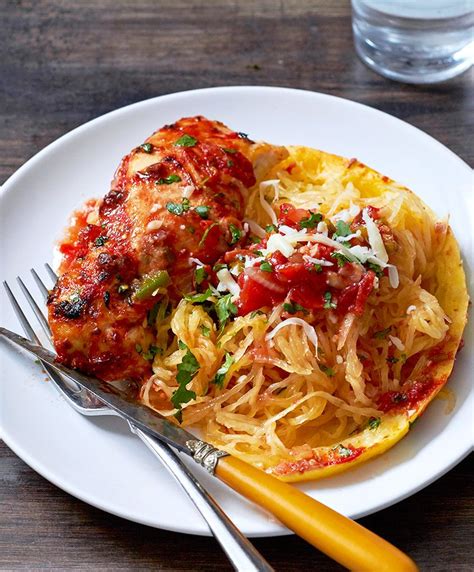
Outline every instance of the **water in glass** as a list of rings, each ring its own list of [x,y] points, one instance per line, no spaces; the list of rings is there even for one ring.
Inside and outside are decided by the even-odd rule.
[[[352,0],[354,41],[357,53],[368,66],[384,76],[400,81],[418,84],[439,82],[449,79],[470,68],[474,59],[474,0]]]

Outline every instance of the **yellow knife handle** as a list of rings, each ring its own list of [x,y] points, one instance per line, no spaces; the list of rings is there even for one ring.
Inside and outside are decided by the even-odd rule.
[[[233,456],[223,456],[217,463],[215,474],[237,492],[272,513],[280,522],[333,559],[349,569],[359,571],[396,572],[413,572],[418,570],[416,564],[405,554],[389,543],[352,520],[338,513],[293,487]]]

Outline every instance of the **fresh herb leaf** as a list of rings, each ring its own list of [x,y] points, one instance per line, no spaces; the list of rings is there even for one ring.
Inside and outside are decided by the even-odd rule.
[[[200,369],[200,365],[195,356],[184,343],[180,341],[179,344],[180,349],[185,349],[186,353],[181,362],[177,367],[177,374],[176,378],[179,386],[177,390],[175,390],[171,398],[172,403],[176,409],[180,410],[182,405],[197,397],[196,396],[195,392],[187,389],[187,386],[192,380]]]
[[[258,237],[259,236],[253,235],[249,237],[251,242],[254,244],[259,244],[261,241],[262,240]]]
[[[208,235],[212,228],[215,228],[213,227],[218,226],[219,223],[215,222],[208,226],[203,234],[198,246],[201,247],[204,245]]]
[[[211,329],[207,326],[204,324],[203,323],[200,327],[201,330],[203,335],[208,338],[210,337]]]
[[[311,211],[309,211],[310,213],[309,217],[300,221],[300,227],[303,228],[311,229],[315,228],[318,223],[322,221],[323,216],[319,213],[315,213]]]
[[[136,344],[135,345],[135,349],[137,353],[141,354],[143,350],[142,346],[140,346],[142,345],[138,343]]]
[[[391,326],[390,326],[386,328],[386,329],[378,331],[373,334],[373,338],[378,339],[385,339],[390,332],[391,330]]]
[[[335,235],[342,237],[345,237],[351,234],[351,230],[349,224],[339,219],[336,223],[336,230]]]
[[[260,269],[265,272],[273,272],[273,268],[271,264],[267,261],[262,261],[260,264]]]
[[[224,363],[221,366],[217,371],[215,376],[212,382],[218,386],[218,387],[223,388],[226,375],[234,361],[234,359],[230,354],[226,352]]]
[[[332,300],[332,294],[330,291],[326,291],[323,296],[325,301],[323,307],[325,309],[334,309],[338,306],[336,302]]]
[[[234,161],[233,161],[229,159],[229,160],[226,161],[227,166],[229,167],[233,167],[234,165]]]
[[[157,185],[161,185],[166,184],[164,185],[169,185],[176,182],[180,182],[182,180],[181,177],[175,174],[172,174],[167,177],[158,179],[156,182]]]
[[[308,310],[299,304],[292,301],[289,303],[285,303],[283,304],[283,308],[286,312],[290,314],[294,314],[298,312],[302,312],[306,314],[308,313]]]
[[[185,134],[179,138],[174,144],[175,146],[188,147],[192,147],[196,145],[197,143],[197,139],[187,134]]]
[[[229,228],[231,235],[231,239],[230,244],[232,245],[238,242],[240,239],[242,235],[241,231],[238,227],[233,224],[229,224]]]
[[[208,300],[209,297],[212,296],[212,292],[210,288],[208,288],[205,292],[201,293],[193,294],[188,294],[184,295],[185,300],[186,300],[193,303],[202,303]]]
[[[190,206],[189,203],[189,199],[183,199],[181,203],[168,202],[166,205],[167,210],[171,213],[180,216],[185,212],[189,210]]]
[[[276,232],[277,232],[278,228],[276,225],[272,224],[265,226],[265,230],[267,233]]]
[[[384,275],[384,269],[380,266],[371,262],[367,262],[366,265],[366,266],[368,270],[372,270],[376,275],[376,276],[380,278],[381,277]]]
[[[235,304],[231,301],[232,294],[228,294],[218,299],[215,304],[215,308],[220,327],[223,328],[229,319],[237,314],[237,308]]]
[[[329,377],[334,377],[335,373],[333,369],[323,364],[319,364],[319,367],[324,374]]]
[[[94,242],[94,245],[98,247],[102,246],[110,239],[106,236],[100,236],[96,238]]]
[[[156,354],[160,353],[161,354],[162,353],[162,349],[154,345],[150,345],[147,351],[148,352],[142,352],[142,354],[141,354],[143,358],[149,361],[153,361]]]
[[[323,269],[321,264],[314,264],[312,271],[317,272],[315,273],[320,273],[324,270]]]
[[[367,425],[370,430],[374,430],[378,428],[379,427],[381,423],[381,419],[379,418],[371,417],[368,421]]]
[[[106,291],[105,293],[104,291],[103,297],[104,303],[107,308],[109,307],[110,301],[110,292]]]
[[[205,205],[202,205],[195,207],[195,209],[194,209],[199,216],[203,219],[208,219],[209,215],[210,207]]]
[[[141,145],[140,146],[140,147],[143,151],[147,153],[151,153],[153,149],[153,145],[150,143],[145,143]]]
[[[335,259],[336,260],[339,267],[343,267],[346,263],[350,262],[349,258],[348,258],[342,253],[338,251],[336,251],[331,253],[331,257]]]
[[[208,275],[204,267],[197,267],[194,273],[194,279],[196,284],[199,285],[208,277]]]

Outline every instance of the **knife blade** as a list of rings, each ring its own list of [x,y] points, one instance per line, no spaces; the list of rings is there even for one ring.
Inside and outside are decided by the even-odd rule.
[[[56,361],[56,357],[54,353],[3,327],[0,327],[0,336],[31,353],[41,360],[49,364],[59,372],[75,382],[81,387],[85,389],[118,413],[122,417],[146,433],[163,441],[182,452],[192,456],[194,452],[189,447],[187,443],[191,441],[196,441],[196,437],[184,429],[174,425],[149,408],[136,402],[125,392],[103,381],[71,369]]]

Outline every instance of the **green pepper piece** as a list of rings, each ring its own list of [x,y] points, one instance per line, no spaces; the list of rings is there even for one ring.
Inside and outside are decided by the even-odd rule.
[[[168,273],[166,270],[162,270],[148,276],[143,279],[140,285],[134,294],[133,299],[140,301],[146,299],[152,296],[153,292],[159,288],[168,286],[170,282],[170,278]]]

